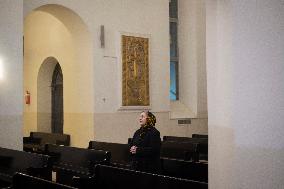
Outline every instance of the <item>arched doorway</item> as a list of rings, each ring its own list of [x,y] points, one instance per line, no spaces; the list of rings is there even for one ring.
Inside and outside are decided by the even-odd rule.
[[[54,70],[52,78],[51,90],[52,104],[52,120],[51,129],[52,133],[63,133],[63,77],[61,68],[59,64],[57,63]]]
[[[60,119],[62,120],[64,115],[63,108],[63,74],[61,69],[61,65],[57,62],[59,61],[54,57],[50,56],[50,57],[45,58],[41,65],[38,73],[37,82],[37,131],[42,132],[47,132],[51,133],[54,132],[59,133],[63,132],[63,121],[62,122],[61,126],[56,126]],[[54,130],[55,127],[60,129]],[[62,118],[57,118],[55,117],[62,117]],[[52,121],[56,119],[58,121]],[[57,104],[55,106],[52,104]]]

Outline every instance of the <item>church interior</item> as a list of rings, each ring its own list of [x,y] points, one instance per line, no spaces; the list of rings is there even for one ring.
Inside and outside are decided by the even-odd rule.
[[[4,188],[12,183],[12,188],[20,188],[24,185],[31,188],[122,188],[129,187],[146,188],[160,188],[261,189],[283,189],[284,160],[284,84],[284,0],[249,0],[245,1],[223,0],[31,0],[0,0],[0,187]],[[156,121],[155,128],[159,131],[161,140],[161,158],[162,172],[158,174],[135,171],[127,168],[129,145],[134,133],[139,127],[139,115],[144,111],[150,111],[155,115]],[[125,177],[117,177],[118,172]]]

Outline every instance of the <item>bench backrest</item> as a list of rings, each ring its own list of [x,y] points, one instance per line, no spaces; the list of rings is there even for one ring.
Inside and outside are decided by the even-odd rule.
[[[12,177],[15,172],[22,172],[40,176],[44,177],[48,177],[51,176],[50,161],[50,157],[45,155],[26,152],[15,150],[3,148],[0,148],[0,174],[3,179],[7,178],[7,181],[12,181]],[[49,173],[47,172],[50,171]]]
[[[184,142],[188,142],[203,143],[208,143],[208,138],[197,137],[193,138],[189,137],[185,137],[171,136],[163,136],[163,141],[169,141]]]
[[[31,132],[30,135],[30,137],[34,138],[38,138],[40,139],[40,143],[41,145],[48,144],[53,144],[69,146],[70,144],[70,135],[66,134],[53,133],[37,132]]]
[[[146,173],[142,174],[142,172],[126,169],[113,167],[111,166],[97,165],[95,168],[95,180],[97,181],[98,187],[99,188],[109,189],[116,188],[116,189],[131,188],[132,188],[134,185],[136,189],[155,188],[157,188],[157,180],[152,174],[148,173]]]
[[[90,141],[89,144],[88,149],[91,149],[109,151],[111,154],[111,162],[114,163],[128,164],[129,162],[129,148],[128,144],[113,143],[96,141]]]
[[[159,189],[177,189],[175,188],[182,189],[208,189],[208,183],[196,181],[186,179],[171,177],[165,176],[161,176],[160,174],[159,179]]]
[[[90,168],[90,166],[91,166],[98,163],[107,164],[110,160],[110,152],[99,150],[87,149],[74,147],[64,146],[60,146],[52,144],[47,144],[45,150],[46,154],[47,154],[54,157],[55,159],[54,164],[58,166],[59,165],[72,165],[72,167],[76,169],[76,167]]]
[[[208,138],[208,135],[202,134],[192,134],[192,138]]]
[[[165,158],[161,158],[162,162],[162,172],[164,175],[181,178],[198,181],[207,182],[208,182],[208,163],[206,162],[197,162],[187,161],[175,159]]]
[[[95,179],[97,180],[98,188],[102,188],[107,189],[114,188],[118,189],[131,188],[134,186],[137,189],[153,188],[158,189],[165,189],[184,188],[207,189],[209,184],[201,182],[193,181],[183,179],[179,179],[162,175],[153,174],[149,173],[120,168],[102,165],[97,165],[95,169]]]
[[[32,188],[36,188],[41,189],[39,188],[50,189],[77,189],[75,188],[70,186],[64,185],[50,181],[28,175],[21,173],[16,173],[13,177],[13,189]]]
[[[190,160],[197,161],[198,159],[197,149],[197,145],[196,143],[186,142],[167,141],[166,141],[163,141],[161,145],[161,151],[160,156],[163,157],[178,159],[186,160]]]
[[[164,146],[168,146],[167,143],[171,143],[172,141],[172,145],[170,146],[174,146],[174,143],[176,143],[176,146],[181,146],[176,148],[183,148],[182,146],[186,146],[186,143],[190,143],[194,145],[192,146],[195,146],[195,153],[197,153],[196,160],[200,159],[204,160],[208,160],[208,138],[194,138],[186,137],[168,136],[164,136],[163,139],[162,143],[162,147],[163,147],[163,143],[165,143]],[[185,160],[190,160],[188,159],[192,157],[187,157],[189,158],[185,158]],[[188,144],[188,147],[185,147],[191,149]],[[171,157],[169,156],[164,156],[167,157]],[[180,159],[179,157],[178,159]]]

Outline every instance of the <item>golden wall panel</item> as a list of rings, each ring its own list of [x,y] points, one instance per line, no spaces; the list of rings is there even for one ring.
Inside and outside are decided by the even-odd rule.
[[[138,37],[122,35],[122,106],[150,106],[149,89],[149,39],[147,38]]]

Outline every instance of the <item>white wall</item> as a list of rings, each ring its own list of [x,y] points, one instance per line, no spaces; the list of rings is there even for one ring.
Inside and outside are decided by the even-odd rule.
[[[125,32],[134,35],[145,35],[150,38],[149,55],[150,85],[151,107],[153,111],[169,111],[168,89],[169,89],[169,53],[168,39],[169,35],[168,30],[169,25],[168,20],[168,1],[162,0],[150,1],[142,0],[126,0],[122,1],[112,0],[98,3],[94,6],[103,11],[97,11],[96,15],[96,19],[93,23],[93,31],[94,29],[95,40],[99,40],[99,26],[104,24],[106,33],[105,34],[106,45],[104,49],[100,49],[98,42],[95,46],[95,71],[95,113],[111,113],[116,112],[121,105],[121,100],[120,98],[121,90],[120,86],[122,82],[120,76],[121,71],[120,46],[120,35]],[[105,98],[105,101],[101,100]]]
[[[280,0],[269,1],[262,0],[258,1],[207,1],[207,39],[206,43],[207,47],[208,116],[209,140],[209,188],[227,189],[232,188],[252,189],[283,188],[284,182],[283,178],[284,170],[284,141],[283,137],[284,133],[283,123],[284,119],[284,103],[283,99],[284,89],[283,81],[284,77],[284,56],[283,52],[284,42],[284,3]]]
[[[22,150],[22,129],[23,95],[22,91],[23,87],[22,79],[23,77],[22,65],[23,57],[23,45],[22,40],[23,36],[22,11],[23,2],[21,0],[17,1],[1,0],[0,5],[0,68],[0,91],[0,147],[12,148]]]

